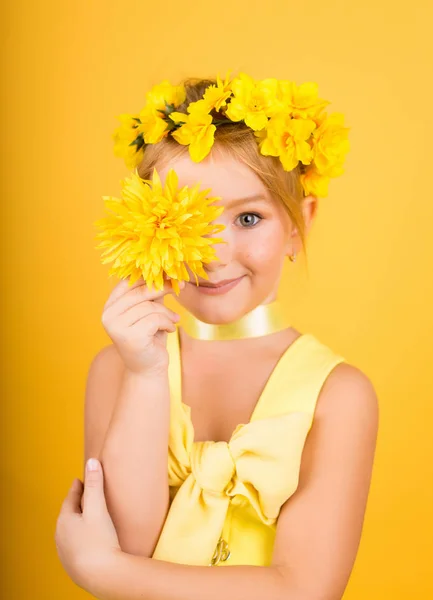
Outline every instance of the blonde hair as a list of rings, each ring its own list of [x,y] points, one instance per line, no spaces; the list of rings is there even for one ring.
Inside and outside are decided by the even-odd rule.
[[[265,156],[260,153],[256,139],[252,130],[242,122],[233,122],[219,113],[215,113],[218,119],[228,121],[216,128],[214,145],[253,170],[273,197],[281,201],[300,238],[306,260],[306,235],[302,207],[304,193],[300,180],[303,164],[299,163],[297,167],[291,171],[285,171],[278,157]],[[142,179],[151,179],[153,168],[188,153],[188,146],[181,145],[169,135],[156,144],[150,144],[145,147],[143,158],[137,168],[137,172]],[[183,104],[176,108],[177,111],[186,113],[189,104],[202,98],[205,90],[210,84],[216,84],[216,80],[189,78],[183,81],[186,91],[186,98]]]

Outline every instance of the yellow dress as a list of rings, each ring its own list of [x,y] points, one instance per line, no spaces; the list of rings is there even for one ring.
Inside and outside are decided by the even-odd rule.
[[[167,334],[167,347],[169,354],[170,411],[169,462],[170,508],[152,558],[184,564],[207,566],[246,565],[267,566],[271,564],[277,522],[280,509],[297,488],[302,453],[306,437],[312,425],[317,398],[326,378],[334,367],[345,360],[309,333],[301,335],[284,352],[270,376],[248,423],[238,425],[229,442],[195,442],[189,407],[181,400],[181,369],[179,331],[177,326],[176,331]]]

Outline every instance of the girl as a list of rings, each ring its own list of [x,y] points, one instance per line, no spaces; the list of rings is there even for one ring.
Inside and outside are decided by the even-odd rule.
[[[231,121],[209,133],[209,122],[193,130],[196,102],[210,99],[209,89],[225,91],[220,80],[186,81],[184,101],[167,109],[167,115],[186,115],[182,125],[191,125],[189,144],[212,137],[212,148],[196,160],[182,135],[167,135],[142,147],[137,174],[148,180],[155,166],[163,181],[174,168],[181,185],[193,186],[198,181],[220,199],[224,209],[218,221],[225,226],[217,259],[205,266],[206,276],[195,285],[191,269],[177,299],[187,312],[180,325],[178,315],[163,304],[165,295],[174,292],[168,277],[161,292],[149,288],[142,278],[130,288],[124,279],[114,288],[103,309],[102,322],[113,343],[97,353],[88,373],[85,413],[85,459],[98,458],[95,471],[84,473],[85,490],[76,480],[65,501],[57,523],[56,542],[61,561],[75,582],[101,599],[216,600],[230,594],[233,598],[310,600],[341,599],[348,582],[360,540],[373,465],[378,423],[377,397],[369,378],[310,333],[302,333],[290,325],[286,309],[276,298],[285,257],[293,260],[303,248],[317,209],[317,194],[308,193],[308,173],[302,161],[290,170],[279,156],[262,154],[251,121],[234,119],[241,98],[239,78],[228,96],[208,114],[222,122],[231,113]],[[225,566],[231,569],[202,569],[206,566]]]

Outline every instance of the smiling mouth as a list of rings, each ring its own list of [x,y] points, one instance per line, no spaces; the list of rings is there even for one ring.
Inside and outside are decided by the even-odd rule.
[[[241,277],[235,278],[237,279],[224,280],[218,283],[205,282],[201,282],[199,283],[199,287],[218,288],[235,282],[242,278]]]
[[[206,295],[221,295],[227,293],[238,285],[242,281],[245,276],[233,280],[229,280],[229,282],[224,284],[212,285],[204,284],[200,283],[197,287],[196,283],[188,282],[191,286],[192,284],[199,293]]]

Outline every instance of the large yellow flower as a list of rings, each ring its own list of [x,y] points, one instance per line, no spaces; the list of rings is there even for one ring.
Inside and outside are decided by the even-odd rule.
[[[313,121],[305,119],[295,119],[291,117],[289,113],[280,113],[269,120],[265,136],[262,131],[257,134],[259,141],[260,152],[264,155],[278,156],[285,170],[290,171],[296,167],[299,161],[306,165],[310,164],[313,158],[311,146],[308,141],[316,125]]]
[[[178,178],[174,170],[169,170],[164,187],[155,168],[151,180],[142,180],[135,171],[122,182],[122,199],[104,196],[105,205],[113,214],[94,223],[103,230],[95,236],[102,241],[95,248],[106,248],[102,255],[102,264],[113,261],[109,276],[116,273],[122,279],[130,277],[129,285],[133,285],[142,276],[148,287],[155,285],[157,290],[162,290],[164,285],[164,272],[170,277],[176,294],[180,292],[179,281],[190,280],[185,264],[189,267],[195,278],[198,286],[197,274],[207,280],[208,276],[203,267],[203,263],[208,263],[216,258],[212,245],[225,242],[221,238],[207,237],[211,234],[217,233],[226,227],[221,224],[211,224],[221,213],[225,207],[209,206],[212,202],[221,198],[207,196],[209,189],[200,191],[198,183],[190,189],[187,185],[178,190]]]
[[[138,115],[122,114],[118,116],[122,124],[115,130],[112,136],[114,143],[114,156],[123,158],[128,169],[133,169],[141,162],[144,151],[144,143],[143,138],[138,127],[140,121]]]
[[[252,77],[244,73],[240,73],[239,77],[235,78],[231,84],[233,95],[227,108],[226,115],[231,121],[244,121],[246,125],[254,130],[261,130],[267,125],[268,117],[272,116],[281,109],[281,105],[277,98],[278,85],[278,81],[272,78],[261,80],[256,82]]]
[[[214,137],[216,126],[212,124],[212,116],[206,112],[207,108],[207,103],[202,99],[198,101],[190,104],[187,109],[189,114],[174,112],[170,113],[170,118],[176,123],[183,123],[180,127],[172,132],[172,137],[179,143],[185,145],[189,145],[189,152],[191,159],[195,162],[199,162],[205,158],[209,153],[214,141]]]
[[[319,127],[314,131],[312,140],[313,144],[312,148],[314,163],[319,173],[331,177],[335,177],[339,176],[344,172],[342,166],[346,155],[350,149],[350,143],[348,139],[348,133],[350,128],[344,126],[344,115],[337,113],[333,113],[325,119]]]

